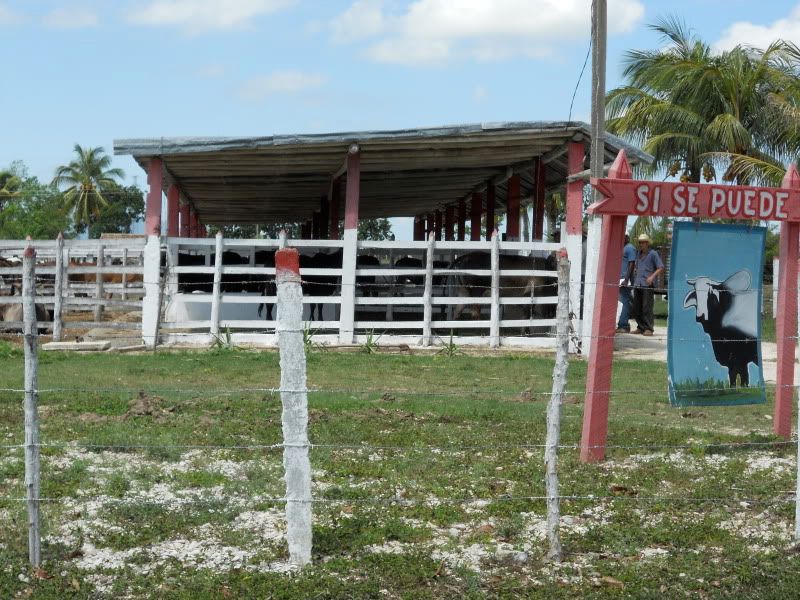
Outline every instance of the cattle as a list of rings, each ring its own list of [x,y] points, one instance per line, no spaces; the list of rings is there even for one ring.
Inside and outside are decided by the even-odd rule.
[[[332,253],[319,252],[312,256],[301,255],[299,261],[300,271],[304,296],[333,296],[338,289],[339,275],[303,275],[303,269],[342,269],[343,250],[339,249]],[[322,320],[322,313],[323,303],[311,303],[310,321]],[[315,319],[315,314],[319,318]]]
[[[379,288],[376,276],[360,276],[356,278],[356,282],[357,292],[361,290],[361,295],[375,297],[379,296]],[[376,257],[369,255],[357,255],[356,262],[357,269],[366,268],[376,268],[380,267],[380,260]]]
[[[746,270],[740,270],[721,282],[704,276],[686,280],[691,288],[684,299],[683,309],[695,308],[695,319],[702,327],[704,332],[710,336],[712,348],[717,362],[728,369],[730,387],[737,387],[737,379],[743,387],[749,386],[749,363],[759,365],[758,340],[758,291],[751,288],[751,274]]]
[[[211,293],[213,288],[213,275],[209,273],[178,273],[178,291],[182,293]],[[185,253],[178,253],[178,267],[190,267],[205,266],[205,256]]]
[[[7,322],[22,322],[24,319],[23,305],[21,301],[19,303],[11,304],[4,304],[0,305],[0,321]],[[36,318],[37,322],[47,322],[51,320],[50,311],[42,304],[35,304]],[[16,285],[12,285],[7,296],[12,297],[21,297],[20,292]]]
[[[259,288],[263,296],[269,297],[277,295],[277,288],[275,276],[269,275],[264,276],[255,276],[253,282],[258,290]],[[255,253],[255,264],[262,267],[275,268],[275,251],[271,250],[260,250]],[[264,309],[266,312],[265,319],[269,321],[273,319],[272,312],[274,304],[266,302],[258,305],[258,317],[260,318]]]
[[[396,260],[393,266],[398,269],[420,269],[424,268],[423,262],[421,259],[408,256],[404,256]],[[396,285],[411,285],[417,287],[424,285],[424,276],[420,275],[402,275],[396,277],[395,282]]]
[[[557,296],[557,285],[552,278],[521,275],[513,275],[500,277],[500,297]],[[448,296],[468,298],[487,297],[491,292],[491,277],[456,273],[448,276]],[[499,255],[499,270],[547,270],[547,260],[542,258],[513,255]],[[528,307],[516,305],[504,307],[504,317],[513,319],[526,318],[552,318],[554,314],[554,305],[544,304],[532,304]],[[491,255],[483,252],[472,252],[457,258],[450,267],[454,270],[491,270]],[[458,320],[470,302],[455,305],[453,319]],[[480,319],[480,304],[472,304],[471,309],[471,317],[475,320]]]

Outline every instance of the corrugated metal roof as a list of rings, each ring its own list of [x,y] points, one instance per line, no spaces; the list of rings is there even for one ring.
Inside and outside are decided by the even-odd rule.
[[[531,170],[533,158],[542,158],[546,164],[546,185],[563,185],[567,174],[566,149],[569,140],[582,140],[589,151],[590,127],[584,122],[504,122],[416,129],[255,137],[187,137],[114,140],[114,153],[120,155],[132,155],[145,170],[151,157],[158,156],[164,161],[165,187],[176,182],[206,224],[259,223],[307,220],[319,206],[321,196],[327,194],[332,176],[341,169],[350,144],[358,143],[361,154],[361,217],[414,216],[458,201],[493,178],[503,179],[510,168],[522,175],[523,196],[530,194],[534,183]],[[624,147],[632,163],[651,163],[652,157],[614,136],[606,134],[605,143],[607,163]],[[498,185],[497,198],[502,206],[505,201],[505,185]]]

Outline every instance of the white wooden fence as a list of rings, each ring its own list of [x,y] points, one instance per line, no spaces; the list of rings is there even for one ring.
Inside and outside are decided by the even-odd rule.
[[[354,343],[433,345],[449,341],[450,335],[461,345],[554,346],[557,271],[532,268],[507,270],[499,268],[501,254],[543,258],[560,249],[560,243],[530,242],[502,242],[496,239],[492,242],[416,241],[357,241],[356,252],[347,252],[343,240],[287,240],[306,257],[320,252],[333,253],[343,249],[343,264],[334,268],[300,268],[303,279],[328,279],[331,294],[303,296],[305,326],[316,344],[335,344],[343,341],[343,323],[353,322]],[[165,313],[159,329],[159,343],[207,344],[223,334],[234,342],[276,346],[274,308],[271,320],[257,318],[258,305],[277,303],[274,291],[267,297],[257,290],[225,292],[226,280],[238,276],[259,286],[274,278],[275,268],[256,260],[257,251],[273,252],[279,247],[279,240],[261,239],[216,239],[167,238],[166,249],[168,267],[163,302]],[[491,256],[489,269],[455,269],[448,267],[456,257],[473,252],[483,252]],[[457,297],[453,276],[485,277],[486,286],[473,297]],[[523,289],[509,289],[503,282],[504,278],[534,278],[548,282],[523,294]],[[188,276],[205,276],[205,290],[191,293],[183,283]],[[224,252],[237,252],[244,264],[230,265],[213,257]],[[540,309],[548,305],[552,306],[552,318],[534,318],[529,315],[532,308]],[[399,268],[394,264],[402,257],[417,258],[420,266],[413,268]],[[203,265],[179,265],[179,256],[202,256]],[[369,256],[381,263],[377,266],[358,266],[358,257]],[[310,320],[311,305],[322,304],[322,319]],[[318,291],[326,284],[313,286]]]
[[[39,319],[39,327],[53,330],[54,338],[60,338],[64,329],[96,328],[141,330],[141,323],[112,321],[104,317],[104,311],[141,311],[144,289],[142,284],[143,268],[143,252],[146,240],[142,238],[129,239],[91,240],[38,240],[32,241],[0,240],[0,257],[3,261],[0,267],[0,330],[22,330],[21,320],[4,320],[9,305],[21,304],[22,254],[28,243],[36,250],[36,304],[47,308],[49,319]],[[83,319],[67,318],[67,313],[79,313],[73,316]]]

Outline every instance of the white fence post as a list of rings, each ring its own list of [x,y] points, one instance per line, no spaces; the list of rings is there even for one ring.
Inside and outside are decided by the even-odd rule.
[[[357,230],[345,228],[343,236],[343,244],[341,300],[339,331],[339,344],[352,344],[354,340],[354,327],[356,280],[355,273],[357,266],[357,255],[358,249]]]
[[[28,536],[29,560],[34,567],[39,567],[41,562],[41,547],[39,514],[40,498],[40,458],[38,408],[38,355],[37,351],[38,333],[35,304],[35,261],[36,253],[32,246],[28,246],[23,253],[23,279],[22,283],[24,331],[24,359],[25,363],[24,384],[25,462],[25,482],[28,518]]]
[[[562,249],[558,257],[558,294],[557,317],[557,349],[553,375],[553,386],[547,412],[547,433],[545,454],[547,507],[547,533],[549,544],[548,558],[559,563],[562,557],[562,550],[559,533],[560,508],[559,503],[559,484],[557,470],[557,457],[560,435],[561,407],[565,388],[568,365],[569,339],[569,301],[570,283],[569,279],[570,265],[566,251]]]
[[[302,315],[303,299],[299,268],[299,255],[296,249],[280,249],[275,255],[277,294],[277,332],[279,345],[281,375],[280,379],[286,494],[287,538],[291,562],[302,567],[311,562],[312,530],[311,477],[307,431],[308,418],[306,368]]]
[[[492,234],[491,243],[491,296],[490,319],[490,348],[498,348],[500,344],[500,273],[499,232],[495,229]]]
[[[565,227],[562,231],[562,242],[566,247],[572,267],[570,270],[570,312],[572,323],[578,336],[582,336],[581,305],[583,249],[582,234],[567,234]],[[596,286],[597,282],[587,275],[586,286]],[[572,346],[571,351],[576,352],[580,349],[576,346]]]
[[[104,247],[101,243],[98,247],[96,262],[96,302],[94,310],[94,322],[101,322],[103,315],[104,279],[104,275],[102,271],[105,265],[105,258]]]
[[[583,310],[582,321],[585,325],[582,329],[582,347],[581,354],[588,358],[590,349],[594,302],[597,286],[590,283],[598,281],[598,264],[602,226],[602,216],[590,216],[588,223],[585,281],[583,297]],[[620,266],[621,264],[622,249],[620,249]]]
[[[55,266],[54,293],[53,322],[53,332],[52,337],[53,341],[61,341],[63,334],[63,298],[65,285],[64,284],[65,275],[64,268],[64,242],[62,233],[58,233],[56,243]]]
[[[423,293],[423,327],[422,346],[430,346],[432,342],[432,330],[431,326],[432,316],[432,288],[435,242],[435,235],[432,231],[428,237],[428,244],[426,254],[426,269]]]
[[[161,289],[160,282],[161,250],[160,237],[154,236],[149,236],[143,252],[143,285],[145,294],[142,300],[142,334],[143,342],[150,350],[155,348],[157,341],[161,303],[160,293]]]
[[[124,302],[128,300],[127,286],[128,288],[128,277],[126,272],[122,273],[121,281],[122,289],[121,294],[121,298]],[[128,248],[124,247],[122,250],[122,262],[123,268],[127,268],[128,264]]]
[[[224,244],[222,232],[218,231],[216,235],[215,258],[212,295],[210,333],[215,337],[219,335],[221,294],[221,281],[223,266],[223,258]]]

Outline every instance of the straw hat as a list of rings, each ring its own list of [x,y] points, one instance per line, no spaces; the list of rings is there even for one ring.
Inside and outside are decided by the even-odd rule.
[[[650,245],[651,241],[650,237],[646,234],[642,234],[638,236],[638,242],[646,242]]]

